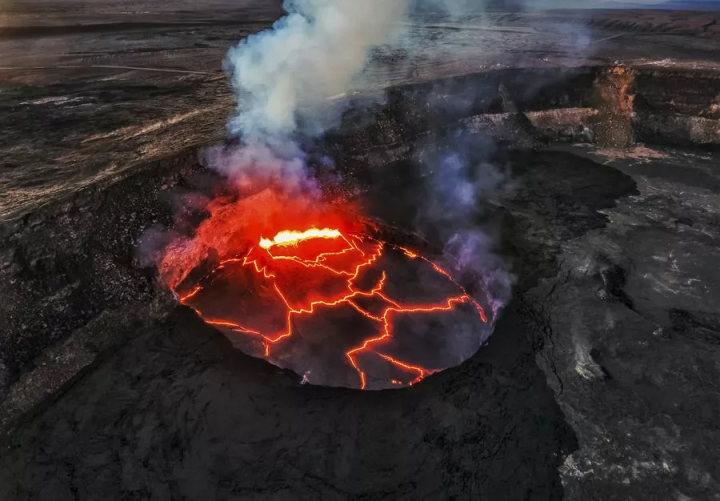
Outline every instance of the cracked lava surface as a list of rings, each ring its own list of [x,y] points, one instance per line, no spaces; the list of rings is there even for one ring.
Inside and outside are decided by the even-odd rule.
[[[246,250],[217,258],[211,265],[191,261],[192,271],[184,270],[182,279],[166,280],[181,303],[193,309],[207,323],[223,331],[237,348],[281,367],[293,369],[308,383],[369,389],[397,388],[414,385],[429,375],[462,362],[477,350],[486,337],[487,317],[480,303],[441,265],[413,250],[383,241],[371,235],[363,225],[345,225],[346,229],[315,226],[303,229],[281,230],[246,243]],[[207,224],[227,226],[238,219],[218,217]],[[178,255],[188,251],[168,251],[169,262],[179,262]]]

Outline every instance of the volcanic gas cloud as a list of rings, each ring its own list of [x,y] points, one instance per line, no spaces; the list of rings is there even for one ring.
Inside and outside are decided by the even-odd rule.
[[[308,170],[298,138],[318,134],[337,117],[338,106],[326,107],[328,96],[346,93],[357,74],[363,69],[368,48],[391,41],[407,11],[407,0],[365,0],[361,2],[330,0],[293,0],[286,3],[289,14],[268,31],[249,37],[231,51],[226,62],[239,95],[239,111],[229,127],[239,137],[239,147],[211,150],[208,164],[226,177],[224,194],[206,204],[207,217],[184,236],[176,238],[162,251],[159,266],[161,280],[174,291],[180,302],[190,307],[209,324],[223,331],[238,349],[296,372],[308,383],[369,389],[400,387],[416,384],[431,373],[459,364],[474,353],[491,332],[483,305],[490,300],[476,277],[465,277],[452,258],[437,252],[429,253],[423,241],[360,216],[361,210],[348,202],[330,199],[321,181]]]

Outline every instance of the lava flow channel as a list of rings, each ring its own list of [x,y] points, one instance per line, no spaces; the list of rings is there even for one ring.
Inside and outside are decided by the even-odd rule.
[[[431,260],[402,247],[390,246],[402,251],[407,258],[423,260],[455,286],[459,293],[436,303],[420,305],[406,305],[392,299],[385,293],[386,275],[384,271],[375,285],[368,290],[360,290],[356,283],[362,271],[367,269],[382,257],[387,243],[355,234],[346,236],[337,229],[312,228],[305,231],[281,231],[271,239],[263,238],[243,257],[224,260],[193,288],[184,294],[176,293],[182,303],[194,309],[208,324],[261,338],[266,358],[270,359],[272,347],[293,336],[293,318],[305,315],[313,315],[319,307],[334,307],[345,304],[351,307],[371,321],[378,324],[378,330],[356,346],[346,351],[345,356],[358,375],[361,389],[366,389],[367,377],[358,360],[358,355],[373,353],[399,370],[414,376],[407,384],[412,386],[436,370],[405,362],[377,350],[393,336],[393,317],[402,314],[426,314],[451,311],[460,304],[469,304],[476,309],[482,321],[487,322],[483,308],[442,268]],[[284,305],[286,311],[283,329],[272,332],[220,318],[212,318],[205,315],[195,302],[214,275],[230,266],[239,266],[249,269],[268,284]],[[322,283],[329,279],[341,284],[332,294],[313,294],[312,290],[301,287],[299,292],[288,285],[288,275],[297,284],[299,270]],[[380,311],[372,312],[357,303],[362,299],[372,299],[382,305]],[[392,384],[404,384],[393,379]]]

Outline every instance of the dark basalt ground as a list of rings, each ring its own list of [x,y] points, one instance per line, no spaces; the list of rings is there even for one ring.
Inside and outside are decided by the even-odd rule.
[[[573,437],[535,362],[531,333],[516,315],[507,315],[498,329],[497,342],[464,365],[437,376],[407,391],[351,392],[298,385],[298,378],[238,353],[220,334],[205,326],[188,310],[177,308],[158,326],[137,329],[127,344],[71,383],[53,406],[15,432],[3,456],[2,493],[10,499],[176,499],[181,498],[204,499],[431,499],[459,497],[522,498],[530,492],[542,499],[557,498],[562,491],[557,471],[562,452],[574,449]]]
[[[174,498],[185,496],[200,498],[253,497],[269,499],[422,498],[454,497],[521,498],[529,494],[542,499],[558,498],[562,491],[558,470],[565,455],[578,447],[574,433],[567,424],[535,360],[543,339],[538,334],[551,328],[545,319],[520,297],[505,312],[489,345],[460,367],[446,371],[407,391],[364,393],[299,386],[297,377],[236,352],[219,333],[204,325],[189,309],[167,304],[167,316],[153,325],[127,323],[123,346],[104,354],[65,385],[49,406],[16,428],[8,439],[2,464],[4,493],[10,497],[99,498],[116,496]],[[543,179],[542,190],[555,200],[530,211],[535,221],[512,218],[515,225],[532,224],[556,240],[604,226],[596,210],[613,206],[618,197],[635,192],[633,180],[615,170],[561,151],[535,154],[510,154],[507,161],[532,175],[527,184]],[[542,276],[554,276],[558,267],[549,252],[530,252],[522,229],[509,227],[508,233],[524,264]],[[593,196],[574,201],[573,191],[587,183],[593,186]],[[523,289],[538,282],[522,272]]]
[[[6,161],[19,162],[25,150],[30,166],[41,170],[41,157],[71,151],[73,169],[53,174],[82,186],[21,207],[13,202],[2,227],[0,325],[0,499],[563,499],[714,499],[720,491],[718,357],[720,342],[720,183],[717,97],[720,83],[715,71],[635,67],[591,66],[560,70],[543,69],[488,72],[393,89],[384,105],[347,116],[341,128],[313,147],[332,156],[345,176],[361,184],[373,213],[400,227],[413,228],[420,202],[415,190],[423,185],[416,166],[424,149],[450,144],[456,137],[509,175],[509,189],[484,201],[478,223],[498,230],[499,251],[511,264],[517,278],[513,293],[488,344],[467,362],[403,391],[361,392],[300,385],[300,377],[244,355],[156,284],[155,272],[138,261],[133,247],[148,226],[169,224],[179,196],[205,180],[196,147],[218,137],[230,102],[219,83],[190,81],[187,91],[211,111],[172,121],[133,122],[127,108],[118,112],[123,126],[87,143],[83,139],[104,116],[84,107],[62,136],[51,134],[35,154],[16,130],[3,145]],[[25,87],[2,100],[18,120],[44,106],[59,119],[63,110],[50,104],[23,105]],[[158,115],[169,105],[171,118],[189,112],[172,94],[155,102]],[[86,180],[102,153],[116,165],[90,184]],[[458,108],[450,97],[472,89]]]
[[[152,275],[131,267],[130,257],[117,256],[116,229],[155,194],[167,191],[158,186],[142,191],[158,173],[140,174],[98,195],[94,210],[81,211],[98,226],[88,228],[92,245],[76,278],[80,291],[100,282],[119,296],[115,305],[36,361],[37,368],[11,390],[11,403],[38,390],[48,393],[69,374],[73,376],[39,405],[12,423],[4,440],[0,470],[3,499],[214,498],[265,499],[559,499],[596,499],[663,496],[669,491],[704,499],[715,493],[718,395],[712,382],[717,375],[718,314],[711,298],[717,287],[717,192],[674,179],[678,168],[716,178],[712,158],[668,149],[666,161],[598,163],[592,148],[503,153],[514,174],[515,190],[496,209],[503,219],[503,253],[513,261],[519,284],[488,345],[464,365],[439,374],[408,390],[368,393],[301,386],[298,377],[241,354],[222,336],[162,293],[154,295]],[[100,225],[108,230],[113,249],[100,249]],[[76,297],[66,310],[75,311],[83,299]],[[156,217],[136,212],[134,220]]]

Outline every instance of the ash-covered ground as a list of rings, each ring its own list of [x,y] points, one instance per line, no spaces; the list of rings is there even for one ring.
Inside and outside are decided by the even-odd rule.
[[[270,24],[279,12],[247,4],[166,12],[152,4],[14,4],[3,6],[1,89],[2,209],[0,367],[0,500],[10,499],[716,499],[720,492],[718,354],[720,343],[720,169],[720,82],[717,27],[712,13],[642,11],[492,15],[492,24],[422,22],[412,28],[430,42],[420,57],[408,62],[401,53],[377,53],[368,73],[374,88],[389,88],[387,100],[346,117],[317,147],[332,157],[343,176],[361,186],[374,216],[410,231],[419,209],[418,192],[423,180],[416,168],[421,153],[453,136],[478,148],[486,160],[510,175],[507,188],[478,206],[478,223],[498,234],[498,252],[510,263],[517,282],[488,344],[467,362],[401,391],[363,392],[301,385],[299,376],[244,355],[157,284],[156,271],[137,261],[136,242],[149,226],[171,224],[177,197],[207,179],[197,150],[225,138],[224,125],[235,104],[219,64],[229,44]],[[570,46],[559,46],[552,30],[579,17],[591,38],[583,58]],[[440,104],[473,88],[471,103],[450,113]]]

